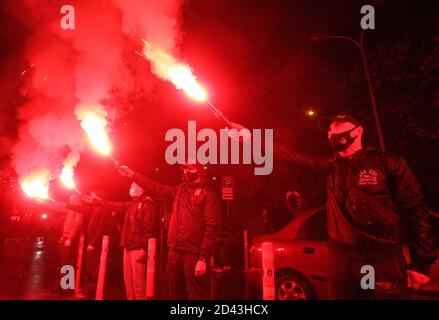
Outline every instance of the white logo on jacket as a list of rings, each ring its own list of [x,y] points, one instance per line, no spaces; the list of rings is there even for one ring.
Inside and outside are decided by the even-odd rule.
[[[359,174],[359,180],[358,185],[378,185],[378,173],[376,170],[372,169],[364,170],[366,169],[362,170],[361,170]]]

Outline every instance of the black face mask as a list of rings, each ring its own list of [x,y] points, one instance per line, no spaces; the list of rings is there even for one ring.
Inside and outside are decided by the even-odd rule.
[[[190,172],[189,170],[183,170],[183,180],[186,182],[190,183],[194,183],[200,176],[199,172],[198,171],[194,172]]]
[[[337,152],[346,150],[355,140],[358,137],[353,137],[349,134],[357,128],[359,127],[357,126],[349,130],[338,134],[334,134],[330,137],[329,142],[330,145],[333,150]]]

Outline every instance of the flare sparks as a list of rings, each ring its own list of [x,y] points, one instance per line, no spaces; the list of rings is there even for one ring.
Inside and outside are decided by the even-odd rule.
[[[60,180],[65,187],[69,189],[74,190],[79,193],[80,193],[76,187],[75,185],[74,176],[74,169],[76,165],[79,160],[79,153],[75,152],[71,152],[67,158],[64,162],[64,165],[61,172],[60,179]]]
[[[153,68],[153,72],[160,77],[174,84],[178,90],[182,90],[191,98],[199,102],[203,102],[207,101],[208,97],[206,90],[198,83],[190,67],[186,64],[177,61],[177,59],[147,41],[143,40],[144,45],[143,52],[141,55],[151,62]]]
[[[111,145],[110,140],[108,134],[108,128],[107,113],[103,107],[103,106],[99,105],[83,106],[79,107],[75,112],[77,117],[81,122],[81,126],[85,131],[92,146],[100,153],[107,156],[111,155]]]

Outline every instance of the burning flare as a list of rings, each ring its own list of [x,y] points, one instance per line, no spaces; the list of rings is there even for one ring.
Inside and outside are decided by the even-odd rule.
[[[153,67],[153,72],[162,78],[173,83],[177,89],[182,90],[190,97],[195,100],[201,102],[206,101],[208,97],[207,93],[203,87],[196,81],[196,77],[194,76],[190,67],[186,64],[180,63],[173,57],[159,48],[144,40],[143,56],[150,61]]]
[[[68,166],[64,166],[62,170],[62,172],[60,176],[60,179],[64,186],[68,188],[68,189],[72,189],[75,188],[75,184],[73,178],[74,175],[73,168]]]
[[[66,188],[71,189],[77,190],[75,186],[74,177],[74,168],[79,160],[79,153],[75,152],[71,152],[68,156],[66,160],[64,162],[64,166],[61,173],[60,178],[61,181]]]
[[[75,113],[77,117],[81,122],[81,127],[86,131],[89,140],[93,147],[100,153],[107,156],[111,154],[111,145],[110,140],[108,136],[107,129],[108,122],[106,118],[107,114],[102,105],[93,105],[91,106],[83,106],[78,108]]]
[[[74,178],[73,180],[74,173],[73,168],[68,166],[64,166],[62,170],[62,172],[60,176],[60,179],[64,186],[68,188],[69,189],[74,189],[75,187]]]
[[[30,197],[39,200],[45,200],[49,198],[48,189],[49,191],[49,171],[46,169],[41,169],[30,174],[25,177],[20,179],[20,184],[23,191]]]

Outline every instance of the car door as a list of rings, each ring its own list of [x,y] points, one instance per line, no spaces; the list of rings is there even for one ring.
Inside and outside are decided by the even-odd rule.
[[[320,298],[327,298],[327,275],[326,271],[327,259],[327,242],[328,238],[327,229],[327,213],[325,208],[321,210],[317,211],[302,223],[297,232],[293,244],[293,252],[290,256],[291,261],[289,265],[293,265],[296,270],[305,275],[307,279],[311,282],[319,297]]]

